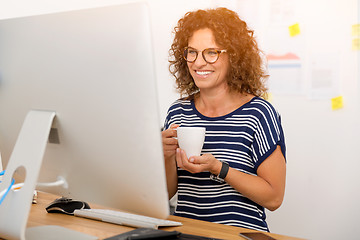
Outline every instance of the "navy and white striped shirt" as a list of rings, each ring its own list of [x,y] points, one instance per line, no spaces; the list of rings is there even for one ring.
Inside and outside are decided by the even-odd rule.
[[[187,100],[176,100],[169,109],[164,128],[168,129],[172,123],[184,126],[206,127],[206,134],[202,154],[209,153],[213,154],[216,159],[229,163],[230,167],[249,174],[255,175],[260,164],[280,145],[285,157],[285,145],[284,136],[279,115],[271,104],[262,98],[254,97],[253,99],[233,112],[221,117],[206,117],[197,111],[193,101]],[[269,231],[265,218],[265,212],[263,207],[245,197],[228,184],[216,182],[210,179],[210,172],[203,172],[194,174],[179,168],[178,173],[178,200],[175,215],[235,226],[264,231]]]

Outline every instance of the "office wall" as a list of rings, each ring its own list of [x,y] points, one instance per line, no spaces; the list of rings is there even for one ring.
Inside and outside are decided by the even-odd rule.
[[[264,6],[252,10],[252,16],[267,12],[263,9],[270,7],[269,12],[281,14],[281,10],[289,11],[291,17],[283,15],[283,20],[288,20],[287,27],[299,22],[300,28],[300,34],[286,39],[281,36],[271,37],[267,35],[269,31],[276,30],[277,24],[269,25],[260,21],[272,21],[273,16],[254,18],[254,22],[260,29],[259,37],[266,51],[277,51],[277,40],[282,49],[292,50],[300,54],[302,66],[297,73],[305,75],[298,87],[302,88],[300,92],[293,89],[273,89],[283,93],[273,93],[273,103],[281,113],[287,142],[287,182],[285,198],[282,207],[274,213],[267,213],[271,231],[312,239],[360,239],[357,235],[357,217],[360,212],[359,204],[360,200],[360,178],[357,170],[360,166],[359,150],[360,145],[359,136],[360,131],[359,78],[357,74],[357,61],[358,51],[352,50],[352,25],[358,22],[358,14],[357,1],[342,1],[338,0],[326,1],[319,0],[313,1],[305,0],[303,1],[289,1],[282,9],[278,6]],[[343,108],[332,110],[331,99],[338,96],[343,96]],[[322,88],[317,86],[326,78],[333,79]],[[265,1],[254,1],[250,6],[259,5]],[[318,66],[320,60],[325,65]],[[271,1],[276,4],[283,1]],[[268,26],[268,30],[261,28]],[[323,72],[319,74],[320,67]],[[274,80],[270,75],[270,81]],[[239,1],[245,3],[249,1]]]
[[[196,1],[190,0],[173,1],[165,0],[149,0],[154,34],[154,43],[157,79],[158,79],[160,115],[164,118],[169,105],[178,97],[173,88],[173,82],[168,70],[167,56],[172,37],[171,31],[179,18],[188,10],[218,6],[225,6],[237,11],[254,29],[264,53],[279,52],[284,49],[296,51],[301,59],[301,68],[296,70],[302,75],[296,83],[298,88],[272,89],[272,101],[281,114],[287,143],[287,185],[284,202],[280,209],[274,212],[268,212],[268,221],[272,232],[313,239],[357,239],[357,221],[360,210],[360,176],[357,171],[360,167],[359,154],[360,142],[358,137],[360,133],[360,82],[357,70],[357,58],[360,51],[352,50],[352,25],[359,22],[357,0],[315,0],[292,1],[288,0],[229,0],[225,1],[207,0]],[[35,0],[21,1],[0,1],[0,19],[115,4],[130,1],[120,0],[69,0],[57,1]],[[296,36],[289,38],[278,33],[279,28],[284,29],[298,22],[301,30]],[[331,99],[338,96],[343,96],[343,108],[332,110]],[[323,88],[316,88],[321,82],[321,76],[330,76],[332,80]],[[283,83],[286,85],[298,76],[289,74],[289,80]],[[323,74],[317,70],[326,70],[328,74]],[[270,76],[270,81],[275,80],[275,76]],[[326,65],[322,66],[323,61]]]

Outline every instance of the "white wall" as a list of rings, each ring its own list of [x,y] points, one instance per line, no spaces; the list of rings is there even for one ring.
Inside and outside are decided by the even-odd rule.
[[[278,211],[268,213],[268,220],[272,232],[313,239],[356,239],[358,217],[360,213],[360,176],[357,172],[360,167],[359,155],[360,143],[358,137],[360,133],[360,83],[357,73],[357,52],[351,51],[351,25],[358,22],[357,0],[314,0],[289,1],[296,7],[297,19],[301,24],[306,46],[305,58],[310,58],[320,52],[336,50],[340,55],[335,56],[339,61],[337,65],[340,79],[339,93],[344,96],[345,105],[343,109],[331,111],[330,99],[312,100],[306,94],[294,95],[273,94],[273,103],[281,113],[287,144],[287,185],[284,203]],[[148,0],[152,16],[157,79],[159,84],[159,100],[161,119],[164,119],[168,107],[177,96],[173,89],[173,80],[168,72],[168,52],[172,37],[172,29],[180,17],[189,10],[214,6],[225,6],[238,11],[255,29],[261,43],[265,46],[261,35],[266,29],[266,15],[269,4],[283,2],[279,0],[224,0],[196,0]],[[85,8],[108,5],[132,1],[130,0],[67,0],[59,1],[37,0],[0,1],[0,19]]]
[[[316,0],[304,0],[297,3],[298,20],[305,39],[306,56],[309,64],[313,57],[325,52],[334,54],[329,55],[337,61],[336,67],[339,75],[338,94],[344,96],[344,108],[332,112],[330,98],[314,100],[305,95],[274,95],[273,103],[281,113],[287,142],[287,183],[285,199],[281,208],[277,211],[268,215],[269,223],[272,231],[312,239],[360,239],[357,235],[360,197],[360,176],[358,172],[360,165],[359,149],[360,145],[359,137],[360,129],[359,78],[357,74],[357,57],[359,53],[351,49],[351,26],[358,22],[357,1],[346,0],[348,1],[334,0],[330,1]]]

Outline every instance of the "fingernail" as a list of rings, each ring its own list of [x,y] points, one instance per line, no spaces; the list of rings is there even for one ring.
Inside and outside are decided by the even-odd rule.
[[[193,163],[195,161],[193,160],[195,159],[191,158],[190,157],[189,162]]]

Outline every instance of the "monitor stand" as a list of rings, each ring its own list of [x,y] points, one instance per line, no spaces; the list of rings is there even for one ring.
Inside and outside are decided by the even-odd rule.
[[[24,183],[20,190],[10,190],[0,206],[0,238],[9,239],[22,239],[20,240],[38,239],[97,239],[97,237],[92,236],[58,226],[43,226],[26,228],[28,218],[32,202],[33,195],[42,163],[50,130],[55,116],[55,112],[49,111],[44,111],[32,110],[27,115],[23,124],[11,156],[7,165],[5,174],[3,180],[0,184],[0,192],[3,193],[10,185],[15,171],[20,168],[24,168],[26,174]]]

